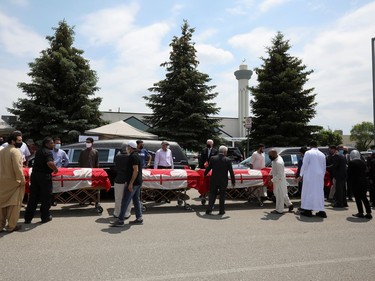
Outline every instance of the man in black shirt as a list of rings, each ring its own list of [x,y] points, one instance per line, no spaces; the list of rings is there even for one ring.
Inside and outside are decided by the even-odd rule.
[[[42,147],[36,152],[35,157],[34,164],[31,175],[31,181],[29,199],[25,213],[24,217],[25,221],[25,224],[29,224],[33,218],[39,201],[41,202],[40,210],[41,214],[41,222],[44,223],[48,222],[52,220],[52,216],[50,214],[51,201],[52,187],[52,177],[51,173],[57,173],[58,169],[55,164],[51,150],[52,150],[54,143],[51,137],[47,137],[43,140]]]
[[[113,216],[117,219],[120,213],[121,204],[123,196],[126,183],[126,176],[127,172],[126,170],[128,166],[129,156],[127,152],[127,145],[125,142],[122,144],[121,151],[115,156],[114,160],[116,173],[116,177],[114,180],[114,186],[115,206]],[[130,208],[129,207],[125,214],[125,219],[129,218],[130,216]],[[131,204],[128,205],[131,206]]]
[[[143,222],[141,206],[140,201],[140,191],[142,183],[142,167],[140,159],[137,150],[137,145],[135,141],[129,141],[127,149],[128,149],[129,157],[128,165],[126,169],[126,181],[127,187],[124,192],[123,198],[121,204],[121,210],[118,219],[110,226],[123,226],[125,218],[125,212],[132,199],[133,201],[136,216],[136,220],[128,222],[131,224],[142,224]]]

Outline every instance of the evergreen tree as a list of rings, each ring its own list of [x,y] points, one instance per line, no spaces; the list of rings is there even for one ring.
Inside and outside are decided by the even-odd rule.
[[[210,118],[210,116],[217,114],[220,109],[211,100],[219,94],[211,91],[217,86],[208,86],[207,83],[211,81],[208,75],[197,71],[198,62],[196,56],[196,52],[192,38],[193,33],[195,29],[189,27],[188,22],[185,20],[181,28],[182,33],[180,38],[175,36],[170,44],[171,49],[170,56],[170,61],[162,63],[160,67],[165,67],[167,72],[165,79],[156,83],[148,90],[155,93],[144,97],[147,101],[146,105],[153,110],[153,115],[145,119],[151,126],[150,132],[157,134],[160,138],[173,140],[176,141],[185,148],[198,151],[208,138],[217,139],[219,125],[221,120],[217,118]]]
[[[42,51],[40,57],[36,58],[34,62],[29,63],[30,70],[28,74],[31,78],[31,83],[22,82],[17,85],[28,97],[20,99],[13,104],[13,108],[8,108],[9,112],[17,116],[18,120],[13,125],[23,132],[26,137],[36,140],[40,140],[48,135],[53,137],[58,136],[65,142],[77,141],[77,135],[87,130],[102,125],[101,116],[98,108],[101,102],[101,97],[91,98],[98,89],[96,72],[90,69],[89,61],[82,57],[83,51],[73,47],[74,35],[73,28],[69,27],[65,21],[59,22],[58,28],[53,28],[55,32],[54,36],[47,36],[50,47]]]
[[[314,88],[304,89],[304,85],[308,81],[308,77],[313,71],[311,70],[307,71],[301,60],[288,54],[290,48],[289,41],[284,40],[283,34],[279,31],[276,36],[272,40],[272,46],[266,48],[268,54],[267,58],[261,58],[263,62],[262,66],[254,70],[258,76],[258,85],[249,89],[255,98],[251,101],[253,117],[253,124],[250,136],[254,143],[264,143],[268,146],[299,146],[309,143],[312,137],[311,134],[320,127],[314,126],[308,126],[308,122],[314,117],[316,103],[314,102],[315,94],[312,94]]]

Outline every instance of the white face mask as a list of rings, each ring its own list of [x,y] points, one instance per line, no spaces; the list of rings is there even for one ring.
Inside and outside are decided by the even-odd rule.
[[[61,148],[61,144],[55,144],[55,149],[60,149]]]
[[[91,148],[92,147],[92,143],[86,143],[86,148]]]

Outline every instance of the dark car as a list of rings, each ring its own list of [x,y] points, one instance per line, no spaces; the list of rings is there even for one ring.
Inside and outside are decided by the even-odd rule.
[[[110,179],[112,185],[113,187],[113,182],[116,175],[114,160],[115,155],[120,152],[122,144],[130,140],[124,139],[117,139],[115,140],[99,140],[94,142],[93,147],[98,150],[99,158],[99,167],[105,169]],[[170,150],[171,149],[174,161],[174,169],[182,169],[189,168],[188,160],[185,154],[179,145],[175,142],[168,141]],[[78,167],[78,161],[81,151],[85,149],[85,142],[62,146],[62,148],[67,154],[70,160],[69,167]],[[152,157],[151,168],[153,167],[153,163],[156,151],[161,148],[161,141],[157,140],[143,140],[144,147],[148,150]]]
[[[238,163],[242,161],[243,160],[243,156],[239,148],[237,147],[228,147],[227,156],[228,157],[232,160],[233,163]]]

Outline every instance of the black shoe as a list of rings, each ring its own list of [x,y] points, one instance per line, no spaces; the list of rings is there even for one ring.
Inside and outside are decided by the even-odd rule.
[[[124,226],[124,221],[117,220],[109,225],[111,226],[109,227],[120,227]]]
[[[288,206],[288,211],[291,212],[292,212],[294,208],[293,204]]]
[[[41,222],[42,224],[52,221],[52,216],[51,215],[45,219],[42,219]]]
[[[26,220],[25,219],[24,224],[30,224],[31,222],[31,220]]]
[[[225,211],[221,212],[219,212],[218,215],[225,215]]]
[[[311,210],[303,210],[305,211],[301,211],[300,214],[301,216],[312,217],[313,216]]]
[[[135,219],[137,220],[130,221],[129,224],[143,224],[143,219]]]
[[[274,210],[269,213],[274,214],[282,215],[284,213],[281,213],[275,210]]]
[[[364,217],[368,219],[372,219],[373,218],[371,214],[369,213],[364,216]]]
[[[354,217],[360,218],[364,218],[365,217],[363,213],[358,213],[356,214],[351,215]]]
[[[327,215],[325,211],[320,211],[315,214],[315,215],[319,217],[326,218],[327,218]]]
[[[206,212],[205,212],[207,215],[211,215],[212,213],[212,211],[206,210]]]
[[[132,216],[130,215],[126,217],[124,217],[124,220],[126,220],[130,218]]]
[[[344,206],[340,204],[336,204],[338,203],[334,204],[331,206],[334,208],[344,208]]]

